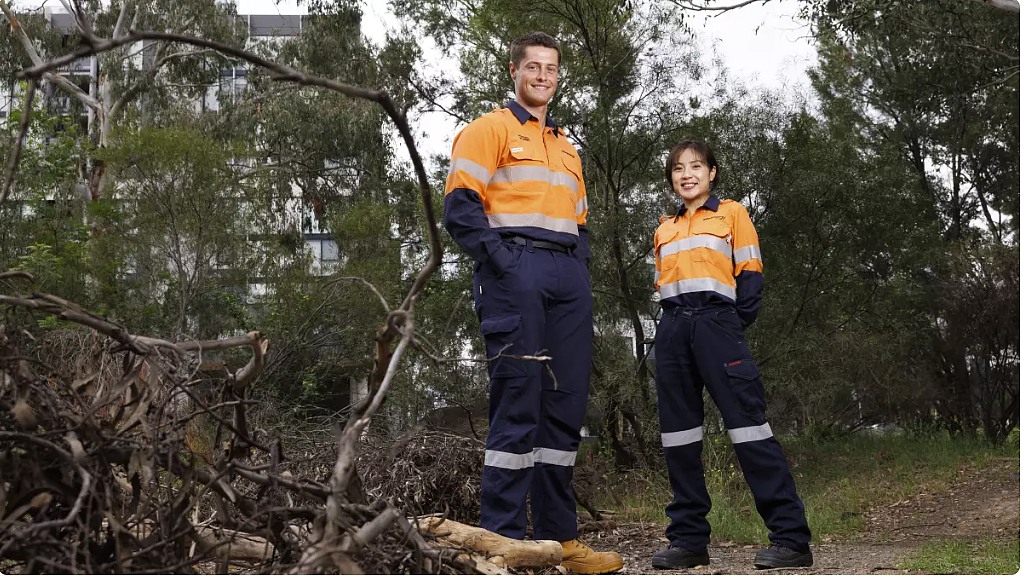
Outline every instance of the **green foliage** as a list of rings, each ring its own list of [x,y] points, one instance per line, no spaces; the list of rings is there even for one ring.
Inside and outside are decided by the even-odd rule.
[[[171,128],[145,128],[137,132],[120,132],[109,146],[96,153],[96,158],[106,164],[118,183],[116,192],[92,203],[91,224],[96,230],[89,244],[101,291],[108,299],[103,302],[111,315],[136,330],[196,337],[210,337],[243,327],[245,320],[233,295],[246,288],[246,271],[250,258],[242,241],[251,227],[245,216],[250,209],[228,161],[244,151],[238,146],[209,139],[192,127],[183,125]]]
[[[1017,255],[1018,219],[1018,78],[1016,68],[1019,25],[1016,19],[978,3],[947,0],[890,4],[866,0],[836,3],[812,3],[817,9],[813,14],[820,33],[820,65],[812,77],[826,117],[863,135],[866,150],[894,150],[916,183],[915,196],[923,217],[931,220],[940,238],[917,235],[910,227],[904,232],[918,238],[913,242],[914,272],[893,268],[910,299],[900,305],[915,315],[914,330],[928,346],[909,346],[915,359],[912,371],[929,379],[927,409],[919,410],[916,419],[931,419],[952,431],[976,434],[981,427],[997,442],[1016,424],[1018,398],[1015,373],[1018,365],[1017,308],[1009,303],[998,316],[986,316],[988,339],[976,333],[970,306],[987,301],[1014,302],[1017,291],[1013,264],[992,256],[1001,251]],[[965,293],[979,298],[967,304],[954,296]],[[897,334],[908,334],[909,323]]]
[[[903,569],[935,574],[1016,574],[1021,567],[1021,552],[1017,541],[985,539],[975,542],[945,541],[926,544],[898,567]]]

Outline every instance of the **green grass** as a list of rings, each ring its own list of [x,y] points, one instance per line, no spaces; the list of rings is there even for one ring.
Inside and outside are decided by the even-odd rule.
[[[781,439],[816,541],[821,542],[854,534],[867,526],[865,513],[871,506],[893,503],[920,492],[937,492],[945,489],[958,477],[960,468],[985,466],[991,458],[1018,457],[1016,441],[999,448],[977,440],[939,435],[921,437],[904,434],[862,435],[837,440],[817,441],[801,439]],[[732,446],[724,435],[705,439],[703,459],[708,487],[713,503],[709,517],[715,542],[729,540],[739,543],[766,543],[767,531],[754,507],[752,497],[737,466]],[[672,498],[664,469],[609,475],[607,489],[598,499],[599,507],[616,510],[621,521],[643,521],[666,522],[664,507]]]
[[[957,541],[944,541],[927,544],[898,567],[904,569],[936,574],[1016,574],[1021,568],[1021,549],[1017,541],[992,540],[988,539],[972,543]]]

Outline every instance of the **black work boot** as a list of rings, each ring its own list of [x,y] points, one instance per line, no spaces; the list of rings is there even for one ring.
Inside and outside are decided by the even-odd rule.
[[[810,567],[813,563],[813,558],[811,550],[800,551],[774,543],[769,548],[759,551],[754,558],[754,566],[759,569]]]
[[[671,545],[668,549],[655,552],[651,562],[653,568],[667,570],[687,568],[692,568],[696,566],[703,566],[709,564],[709,556],[707,548],[698,551],[694,551],[678,546]]]

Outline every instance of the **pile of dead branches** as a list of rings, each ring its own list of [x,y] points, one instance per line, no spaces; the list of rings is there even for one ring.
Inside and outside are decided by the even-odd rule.
[[[386,499],[362,495],[354,468],[355,455],[340,442],[333,453],[336,462],[327,483],[302,478],[290,471],[286,446],[278,439],[251,436],[248,421],[248,392],[260,372],[268,343],[256,333],[226,340],[173,342],[132,335],[118,325],[48,293],[20,294],[11,282],[25,274],[0,273],[0,307],[5,313],[0,325],[0,572],[166,573],[198,570],[278,572],[312,572],[471,573],[475,563],[458,551],[434,546]],[[247,366],[212,377],[201,370],[202,353],[246,346],[253,352]],[[40,314],[67,321],[73,327],[47,332],[36,330]]]
[[[484,449],[484,442],[473,438],[437,431],[415,429],[400,438],[375,438],[367,440],[370,449],[364,451],[359,463],[366,492],[377,498],[384,498],[417,515],[439,513],[450,519],[470,524],[478,524]]]

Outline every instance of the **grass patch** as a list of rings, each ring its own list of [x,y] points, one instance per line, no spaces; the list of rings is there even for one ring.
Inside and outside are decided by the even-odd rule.
[[[1008,541],[987,539],[977,542],[945,541],[926,544],[901,565],[902,569],[919,571],[936,574],[1016,574],[1021,568],[1021,548],[1018,541]]]
[[[903,434],[861,435],[835,440],[781,439],[816,541],[821,542],[854,534],[866,526],[866,511],[873,506],[893,503],[922,492],[938,492],[946,489],[959,475],[962,468],[987,466],[991,458],[1017,457],[1018,449],[1015,441],[999,448],[978,440],[940,434],[921,436]],[[725,434],[704,439],[703,461],[713,506],[709,516],[714,540],[742,543],[767,543],[767,533],[737,463],[733,449]],[[603,493],[597,499],[599,506],[616,510],[621,520],[667,522],[664,508],[672,499],[665,468],[609,474]]]

